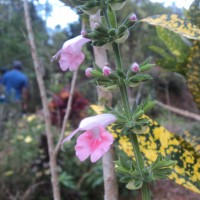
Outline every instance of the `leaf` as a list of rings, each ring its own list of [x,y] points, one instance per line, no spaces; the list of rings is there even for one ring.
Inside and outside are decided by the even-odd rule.
[[[177,62],[184,62],[187,56],[189,49],[189,48],[186,44],[181,38],[179,35],[167,29],[157,26],[159,27],[156,27],[157,32],[160,38],[164,43],[169,50],[171,54],[175,56],[177,60]]]
[[[195,0],[191,5],[189,9],[189,11],[188,16],[190,21],[199,28],[200,28],[200,0]]]
[[[170,132],[162,126],[161,127],[158,123],[151,120],[151,124],[149,128],[148,135],[147,133],[143,135],[138,135],[140,147],[142,152],[144,155],[148,164],[152,164],[156,159],[160,152],[164,157],[171,156],[171,159],[177,161],[177,163],[174,167],[172,172],[169,176],[169,180],[170,179],[183,186],[195,192],[200,193],[200,187],[199,183],[200,179],[200,156],[195,150],[190,143],[186,142],[186,141]],[[130,152],[132,148],[128,147],[130,143],[128,137],[124,136],[119,138],[119,149],[122,149],[126,154],[130,156],[135,154]],[[165,173],[164,175],[162,171],[155,174],[155,178],[165,177]]]
[[[195,41],[194,44],[195,45],[191,48],[189,57],[188,58],[188,62],[186,68],[187,66],[187,72],[186,74],[188,86],[190,90],[199,109],[200,109],[200,43],[199,41]]]
[[[182,19],[179,15],[175,14],[164,14],[160,15],[157,15],[148,17],[141,20],[139,21],[144,22],[156,26],[161,26],[172,31],[190,39],[200,40],[200,30],[187,19]]]
[[[151,45],[149,48],[161,56],[167,59],[171,59],[171,56],[167,53],[165,49],[154,45]]]
[[[109,4],[108,11],[108,16],[110,20],[111,27],[116,29],[117,27],[117,23],[115,13],[111,6]]]
[[[142,180],[138,179],[139,180],[131,180],[126,186],[126,188],[132,190],[136,190],[141,188],[143,183]]]

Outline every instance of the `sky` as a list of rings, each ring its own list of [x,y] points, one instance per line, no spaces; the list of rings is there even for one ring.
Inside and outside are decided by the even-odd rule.
[[[52,15],[47,18],[47,27],[53,29],[58,25],[62,26],[61,27],[61,28],[65,28],[67,25],[68,24],[74,22],[78,20],[78,17],[75,12],[58,0],[49,0],[47,1],[52,5],[52,9],[53,9],[51,14]],[[175,2],[176,6],[181,8],[183,7],[187,9],[191,4],[194,1],[192,0],[150,0],[153,2],[159,2],[164,3],[165,6],[168,6]],[[48,0],[46,0],[39,0],[40,3],[43,4]],[[40,13],[43,18],[45,18],[45,14],[46,13],[42,12]]]
[[[61,28],[65,28],[67,25],[68,24],[77,21],[79,17],[76,14],[71,8],[67,6],[63,3],[58,0],[48,0],[49,4],[51,4],[52,8],[52,10],[51,15],[47,17],[47,22],[46,26],[53,29],[58,25],[62,26],[61,27]],[[39,12],[43,19],[45,19],[46,18],[45,16],[45,12],[44,10]],[[39,0],[38,2],[41,4],[45,4],[47,0]],[[37,1],[34,3],[37,4]]]

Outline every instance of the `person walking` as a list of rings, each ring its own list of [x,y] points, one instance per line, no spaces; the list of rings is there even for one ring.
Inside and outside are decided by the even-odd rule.
[[[22,71],[22,65],[21,61],[15,60],[17,61],[13,61],[13,68],[5,73],[3,74],[1,82],[5,89],[6,102],[9,103],[21,103],[22,105],[22,109],[25,110],[27,109],[28,88],[28,78]]]

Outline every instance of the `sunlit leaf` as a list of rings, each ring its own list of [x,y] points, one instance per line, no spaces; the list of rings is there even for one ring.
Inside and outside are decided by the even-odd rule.
[[[199,41],[195,41],[194,44],[195,45],[191,48],[189,58],[188,56],[187,71],[186,77],[187,75],[187,80],[188,86],[190,90],[199,109],[200,109],[200,43]]]
[[[200,30],[187,19],[182,19],[179,15],[175,14],[165,14],[161,15],[157,15],[148,17],[141,20],[139,21],[144,22],[156,26],[160,26],[168,29],[174,32],[191,39],[200,40]]]
[[[178,161],[174,168],[172,173],[170,174],[169,178],[179,184],[195,192],[200,193],[200,187],[199,183],[200,179],[200,155],[196,153],[196,152],[192,145],[181,138],[177,136],[170,132],[162,126],[152,120],[148,133],[142,135],[138,135],[141,150],[145,157],[148,164],[152,164],[156,159],[160,152],[163,156],[171,156],[171,159]],[[129,156],[134,158],[133,148],[131,143],[125,135],[124,137],[120,137],[118,141],[119,143],[118,147],[123,151]]]
[[[158,35],[160,38],[164,43],[171,53],[173,55],[176,57],[178,62],[183,62],[188,53],[189,49],[189,48],[186,44],[181,38],[179,35],[167,29],[158,26],[156,28]]]

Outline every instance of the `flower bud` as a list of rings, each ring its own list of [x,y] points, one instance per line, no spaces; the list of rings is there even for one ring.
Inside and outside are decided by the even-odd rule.
[[[90,78],[91,77],[92,77],[91,71],[94,69],[90,67],[86,69],[85,72],[86,77]]]
[[[98,28],[100,24],[97,22],[94,23],[94,27],[96,30],[97,26]]]
[[[132,14],[129,18],[129,20],[134,22],[137,21],[137,17],[136,14]]]
[[[138,73],[140,70],[138,63],[134,62],[131,67],[131,70],[136,73]]]
[[[107,66],[104,66],[103,69],[103,75],[105,76],[109,76],[112,72],[111,68]]]
[[[81,30],[81,35],[84,36],[87,34],[86,30],[82,29],[84,30]]]
[[[137,21],[137,16],[134,14],[130,14],[125,21],[124,24],[127,28],[130,28],[134,26],[134,25]]]

